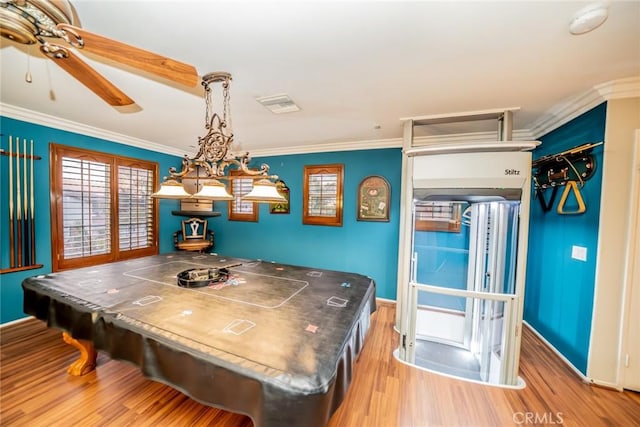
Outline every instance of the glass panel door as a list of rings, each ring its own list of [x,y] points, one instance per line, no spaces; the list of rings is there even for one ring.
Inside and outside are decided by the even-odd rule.
[[[518,301],[514,291],[519,207],[519,201],[508,200],[498,195],[461,195],[458,189],[455,194],[448,196],[441,193],[415,199],[413,210],[412,263],[409,302],[409,321],[407,341],[406,361],[430,370],[477,381],[499,384],[513,385],[518,374],[509,370],[515,364],[505,361],[514,356],[513,343],[516,323],[512,317]]]

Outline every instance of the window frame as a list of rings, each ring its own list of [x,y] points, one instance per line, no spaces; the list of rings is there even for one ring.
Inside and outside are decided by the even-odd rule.
[[[435,231],[459,233],[461,231],[462,215],[462,208],[460,203],[452,202],[428,202],[426,205],[414,206],[414,226],[416,231]]]
[[[304,165],[303,190],[303,224],[309,225],[342,226],[343,222],[344,177],[344,164],[326,164],[322,165]],[[309,188],[310,176],[319,174],[336,175],[336,189],[335,202],[336,208],[335,215],[331,216],[322,216],[309,214],[310,201]]]
[[[151,245],[147,247],[128,250],[120,250],[119,233],[119,201],[118,182],[119,166],[144,169],[152,171],[152,191],[157,191],[158,181],[158,163],[107,153],[51,143],[49,149],[50,153],[50,204],[52,249],[52,271],[58,271],[95,265],[159,254],[158,234],[159,230],[158,205],[158,200],[151,198],[152,220]],[[109,185],[110,197],[110,218],[109,222],[111,230],[110,252],[102,254],[65,259],[64,254],[63,192],[62,161],[63,157],[108,164],[110,169]]]
[[[228,191],[234,198],[234,200],[228,200],[228,220],[233,221],[258,222],[259,218],[259,207],[258,202],[241,202],[243,203],[252,203],[252,213],[239,213],[234,211],[234,202],[240,202],[240,199],[244,194],[238,197],[237,198],[234,192],[233,180],[242,179],[243,174],[241,170],[228,170],[230,177],[237,176],[238,178],[229,180],[229,187]],[[254,178],[245,178],[251,180],[253,189]]]

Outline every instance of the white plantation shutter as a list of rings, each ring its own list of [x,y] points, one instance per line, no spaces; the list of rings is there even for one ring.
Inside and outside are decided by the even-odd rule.
[[[118,166],[118,213],[119,247],[120,251],[144,248],[153,246],[153,203],[151,197],[154,182],[153,171],[145,169],[122,166]]]
[[[241,197],[247,194],[252,190],[253,186],[253,180],[240,178],[232,180],[232,193],[234,197],[233,204],[232,208],[234,213],[245,214],[252,214],[253,212],[254,202],[246,202],[241,200]]]
[[[419,204],[414,207],[416,220],[448,221],[454,218],[454,210],[457,206],[450,202],[430,202],[427,204]]]
[[[242,201],[241,197],[252,191],[254,179],[250,178],[236,178],[230,180],[229,183],[230,194],[233,195],[234,199],[228,203],[228,214],[229,220],[256,222],[258,221],[258,203]],[[230,176],[236,176],[241,175],[241,172],[234,170],[229,171]]]
[[[329,217],[335,217],[336,213],[337,187],[338,176],[337,173],[323,173],[319,174],[310,174],[308,192],[309,205],[308,214],[312,216]]]
[[[110,164],[77,159],[69,157],[62,157],[62,183],[63,213],[62,224],[64,240],[64,259],[70,259],[107,253],[111,252],[110,187]]]
[[[429,201],[419,203],[414,206],[414,215],[415,227],[417,231],[440,231],[459,232],[461,224],[462,204],[455,202],[449,202]]]

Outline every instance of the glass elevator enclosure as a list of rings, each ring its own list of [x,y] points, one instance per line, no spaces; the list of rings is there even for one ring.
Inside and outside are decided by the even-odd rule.
[[[416,124],[409,122],[405,123],[405,143],[403,147],[403,181],[400,226],[396,328],[400,334],[399,346],[395,354],[400,361],[422,369],[470,381],[515,388],[523,387],[524,383],[518,376],[522,314],[525,280],[531,176],[531,150],[537,146],[537,142],[515,142],[507,141],[453,144],[449,143],[413,147],[412,127]],[[502,116],[497,112],[470,115],[479,118]],[[437,117],[419,120],[427,124],[443,120]]]
[[[509,362],[513,359],[517,309],[515,289],[516,254],[521,190],[479,189],[414,189],[410,289],[408,307],[410,315],[405,360],[426,369],[467,379],[495,384],[513,383],[510,373],[513,369]]]

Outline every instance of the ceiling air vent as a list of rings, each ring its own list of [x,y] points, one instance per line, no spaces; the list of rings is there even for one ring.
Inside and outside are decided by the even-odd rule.
[[[281,94],[279,95],[275,95],[256,98],[257,101],[272,112],[276,114],[288,113],[293,112],[300,111],[300,107],[286,94]]]

